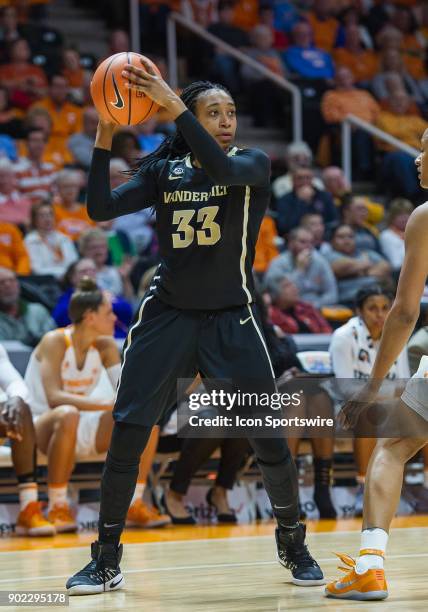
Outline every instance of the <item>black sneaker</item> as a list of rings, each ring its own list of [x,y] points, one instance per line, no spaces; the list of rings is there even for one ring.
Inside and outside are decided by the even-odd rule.
[[[278,559],[281,565],[290,570],[292,574],[292,581],[295,585],[302,586],[312,586],[321,585],[326,583],[323,573],[316,561],[311,556],[305,543],[306,526],[300,523],[297,527],[293,529],[277,528],[275,532]]]
[[[117,547],[111,544],[101,544],[97,541],[91,544],[91,554],[92,558],[91,562],[69,579],[66,584],[67,591],[69,595],[87,595],[101,593],[116,590],[123,588],[125,582],[119,566],[123,550],[123,545]]]

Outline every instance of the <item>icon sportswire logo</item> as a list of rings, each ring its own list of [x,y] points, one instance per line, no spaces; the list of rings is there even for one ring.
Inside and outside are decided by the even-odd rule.
[[[115,79],[114,73],[112,73],[112,81],[114,90],[116,97],[116,101],[114,102],[110,102],[110,104],[114,107],[118,109],[123,109],[125,105],[124,101],[122,97]]]

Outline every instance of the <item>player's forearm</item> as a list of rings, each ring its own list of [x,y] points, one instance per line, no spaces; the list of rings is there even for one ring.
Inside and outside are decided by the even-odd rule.
[[[389,314],[385,322],[381,341],[371,375],[372,380],[379,381],[383,380],[398,357],[407,344],[415,325],[420,311],[411,312],[403,311],[400,306],[394,305]]]
[[[108,402],[104,400],[98,400],[95,398],[90,398],[60,390],[49,393],[47,398],[50,407],[53,409],[61,405],[70,405],[75,406],[78,410],[89,411],[108,410],[112,408],[113,404],[112,402]]]
[[[176,117],[176,124],[193,153],[202,167],[215,183],[223,185],[259,185],[268,181],[270,172],[270,164],[268,158],[261,163],[248,159],[229,157],[217,143],[213,137],[205,130],[196,118],[189,110]]]
[[[95,147],[103,149],[110,151],[111,150],[113,134],[115,125],[113,124],[100,121],[98,125],[95,143]]]

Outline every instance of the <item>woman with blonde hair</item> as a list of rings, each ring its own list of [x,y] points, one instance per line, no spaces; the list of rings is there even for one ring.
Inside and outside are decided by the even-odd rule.
[[[408,219],[415,208],[410,201],[404,198],[396,198],[391,203],[386,216],[387,224],[387,228],[380,233],[379,240],[382,252],[391,264],[394,272],[400,271],[404,258],[404,253],[405,249],[404,242],[404,234]]]

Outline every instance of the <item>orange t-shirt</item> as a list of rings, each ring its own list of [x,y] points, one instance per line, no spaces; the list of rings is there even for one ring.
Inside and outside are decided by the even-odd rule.
[[[62,151],[66,148],[66,142],[71,135],[82,130],[82,108],[66,101],[60,109],[55,106],[50,98],[45,98],[34,104],[30,108],[42,108],[48,111],[53,123],[50,141],[53,148]]]
[[[20,231],[13,224],[2,222],[0,222],[0,265],[15,272],[20,275],[27,275],[31,273],[30,260]]]
[[[338,48],[333,51],[333,56],[336,66],[345,66],[351,70],[354,76],[356,82],[367,81],[372,79],[376,75],[379,70],[379,60],[377,56],[373,51],[365,50],[358,54],[352,53],[345,48]]]
[[[42,159],[43,163],[50,163],[54,165],[56,170],[59,170],[63,168],[65,164],[70,164],[74,163],[73,157],[66,145],[66,142],[63,143],[49,139],[48,143],[46,145],[45,151]],[[27,155],[27,149],[24,141],[18,141],[17,145],[18,157],[24,157]]]
[[[344,120],[348,114],[352,114],[367,122],[372,123],[376,121],[380,108],[374,97],[370,93],[356,88],[348,91],[339,91],[334,90],[326,92],[322,97],[321,102],[321,110],[324,120],[328,123],[338,123]]]
[[[10,64],[5,64],[0,67],[0,80],[2,84],[13,90],[16,89],[24,88],[30,78],[33,81],[35,86],[41,89],[47,88],[47,79],[45,74],[41,68],[37,66],[29,64],[20,65]]]
[[[312,28],[314,41],[315,46],[329,52],[331,52],[334,46],[336,40],[338,27],[338,22],[335,18],[331,17],[322,21],[318,19],[314,13],[310,12],[305,16]]]
[[[79,204],[77,209],[70,211],[62,206],[58,199],[54,203],[54,211],[57,230],[65,234],[74,241],[78,240],[82,233],[91,228],[96,224],[89,218],[85,207]]]
[[[233,25],[248,31],[249,30],[259,23],[259,4],[258,0],[237,0],[234,7]]]
[[[260,228],[258,239],[256,245],[254,265],[255,272],[265,272],[270,264],[271,260],[278,256],[279,252],[275,244],[275,239],[278,235],[276,229],[275,221],[269,216],[265,216],[262,221]]]

